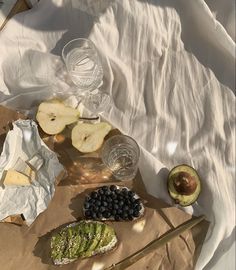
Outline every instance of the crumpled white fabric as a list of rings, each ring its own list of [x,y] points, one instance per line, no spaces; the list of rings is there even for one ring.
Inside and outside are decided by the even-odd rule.
[[[0,187],[0,220],[1,220],[11,215],[18,215],[23,214],[27,224],[31,225],[38,215],[46,209],[54,194],[55,190],[55,181],[59,174],[63,172],[64,168],[59,162],[56,154],[49,149],[48,148],[41,139],[39,135],[36,123],[32,120],[18,120],[13,123],[13,129],[8,132],[4,143],[3,150],[0,157],[0,180],[5,170],[12,169],[17,169],[16,166],[19,160],[23,163],[31,159],[36,155],[43,161],[42,165],[37,171],[37,178],[28,186],[10,186]]]
[[[27,109],[43,99],[58,91],[64,93],[70,90],[71,85],[69,81],[60,56],[63,45],[71,39],[79,37],[88,37],[95,43],[99,51],[104,69],[104,83],[102,87],[104,91],[111,94],[114,102],[103,116],[124,133],[134,137],[142,148],[140,169],[148,191],[166,201],[170,202],[164,183],[167,170],[178,164],[187,163],[196,168],[202,178],[203,188],[197,203],[183,210],[196,215],[204,214],[211,223],[202,251],[196,265],[196,269],[235,269],[235,109],[235,45],[232,32],[233,22],[231,9],[223,13],[213,1],[193,0],[98,0],[49,0],[42,1],[30,11],[14,17],[0,34],[0,98],[2,103],[16,108]],[[233,1],[227,0],[227,6],[231,6]]]

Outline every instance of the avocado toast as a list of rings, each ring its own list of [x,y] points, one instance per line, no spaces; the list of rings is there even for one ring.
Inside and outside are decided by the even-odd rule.
[[[87,258],[93,256],[97,254],[101,254],[109,251],[113,249],[116,245],[118,241],[114,229],[110,226],[101,222],[86,220],[82,220],[82,221],[70,224],[62,229],[57,233],[52,236],[51,241],[51,257],[55,265],[67,264],[76,260],[79,258]]]

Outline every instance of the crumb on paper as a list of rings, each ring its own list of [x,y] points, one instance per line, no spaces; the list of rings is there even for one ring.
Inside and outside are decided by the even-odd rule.
[[[144,220],[139,221],[134,224],[132,228],[132,230],[134,230],[136,232],[141,233],[144,229],[146,222],[145,218]]]
[[[98,262],[94,262],[91,270],[103,270],[105,265],[103,264],[105,263]]]

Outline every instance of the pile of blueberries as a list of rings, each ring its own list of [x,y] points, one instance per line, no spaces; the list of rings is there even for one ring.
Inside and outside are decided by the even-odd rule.
[[[140,198],[137,198],[134,192],[125,188],[118,188],[114,184],[109,186],[103,186],[96,190],[90,193],[86,198],[84,204],[84,213],[86,218],[89,219],[96,220],[107,219],[119,221],[126,220],[132,220],[139,217],[141,213],[142,205]]]

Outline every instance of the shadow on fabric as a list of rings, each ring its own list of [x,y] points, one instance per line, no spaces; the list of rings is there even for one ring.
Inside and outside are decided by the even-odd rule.
[[[200,29],[198,23],[191,12],[186,3],[181,0],[137,0],[141,2],[146,2],[163,8],[170,7],[174,8],[178,14],[181,22],[181,26],[182,30],[181,37],[185,48],[188,52],[193,54],[198,60],[201,63],[206,67],[211,69],[219,81],[221,83],[229,88],[235,95],[235,59],[231,58],[233,57],[223,52],[217,47],[217,41],[214,45],[209,39],[209,33],[203,31],[206,29]]]

